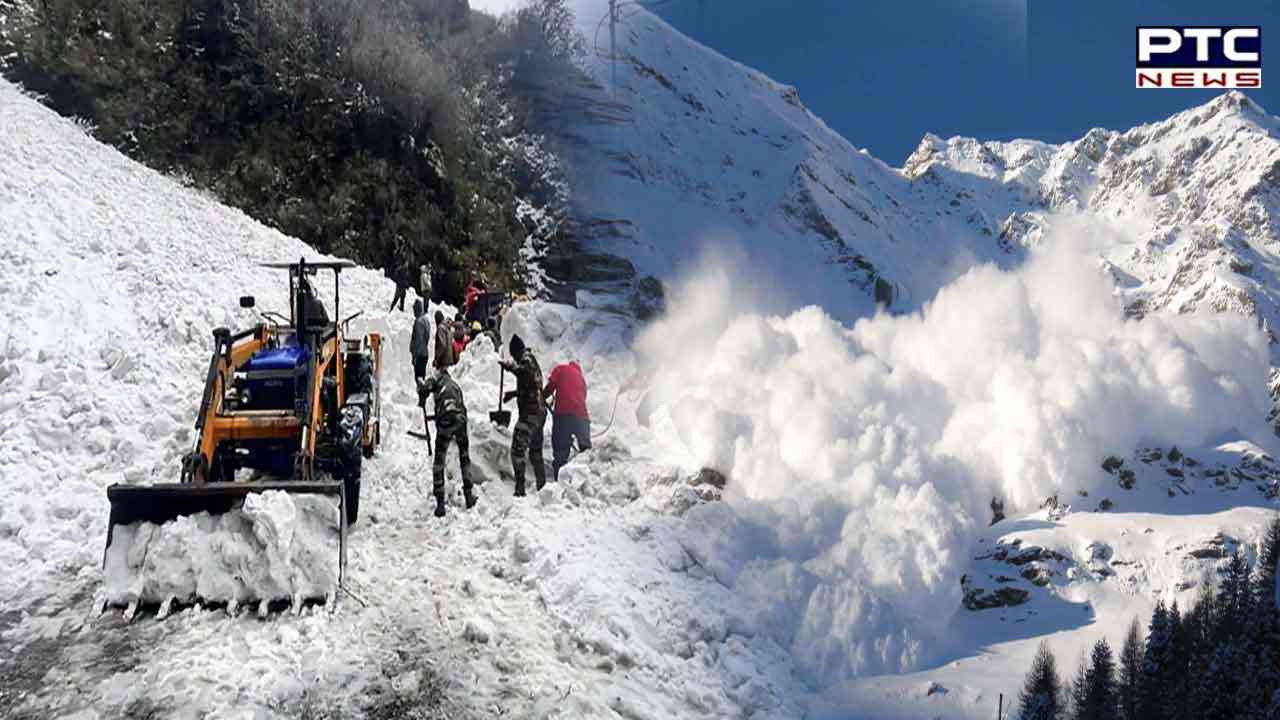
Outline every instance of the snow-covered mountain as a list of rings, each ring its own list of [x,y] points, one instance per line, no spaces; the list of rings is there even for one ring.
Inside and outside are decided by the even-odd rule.
[[[1095,129],[1080,140],[1055,147],[1034,142],[982,143],[961,137],[946,141],[927,136],[902,170],[908,178],[972,196],[968,200],[999,223],[998,239],[1010,248],[1034,246],[1046,214],[1079,211],[1114,220],[1124,228],[1125,242],[1096,248],[1108,264],[1131,316],[1162,309],[1185,313],[1200,308],[1250,315],[1272,327],[1276,320],[1276,219],[1280,153],[1280,122],[1239,92],[1230,92],[1201,107],[1121,133]],[[1021,191],[1022,202],[1009,205],[997,190],[1011,188]]]
[[[879,295],[896,311],[916,309],[956,276],[984,261],[1012,268],[1037,244],[1053,214],[1081,212],[1111,221],[1118,231],[1089,248],[1108,263],[1131,315],[1167,308],[1184,313],[1200,306],[1248,314],[1272,326],[1276,323],[1275,244],[1280,122],[1238,92],[1168,119],[1122,132],[1094,129],[1077,141],[1057,146],[1035,141],[989,142],[927,135],[901,169],[889,167],[834,133],[804,107],[795,91],[699,45],[644,11],[634,11],[620,24],[616,57],[610,57],[602,2],[578,2],[579,23],[596,50],[586,65],[594,84],[571,96],[563,111],[580,238],[588,248],[619,254],[634,263],[638,273],[666,277],[698,254],[707,239],[736,241],[794,307],[813,301],[846,320],[865,315],[876,299],[876,278],[883,280]]]
[[[927,139],[901,170],[853,148],[804,109],[795,92],[693,43],[641,10],[620,26],[618,59],[588,57],[585,78],[553,113],[573,206],[572,231],[585,252],[566,259],[580,308],[537,301],[519,306],[503,325],[531,342],[545,367],[577,357],[591,381],[590,408],[602,438],[565,468],[563,481],[522,502],[512,501],[505,432],[483,418],[498,392],[497,353],[480,343],[467,350],[456,372],[471,407],[472,455],[482,487],[477,509],[433,518],[426,447],[400,432],[420,424],[407,361],[408,316],[383,312],[392,287],[371,269],[344,274],[345,296],[387,340],[385,447],[366,465],[361,520],[351,535],[351,591],[337,610],[270,617],[186,608],[163,621],[91,615],[101,583],[107,483],[171,480],[189,439],[212,327],[252,322],[233,298],[253,293],[265,309],[282,303],[280,282],[255,263],[311,254],[308,248],[126,159],[0,81],[0,291],[9,310],[0,360],[0,565],[0,715],[266,717],[392,715],[435,701],[445,717],[838,718],[991,717],[999,692],[1010,698],[1042,637],[1068,662],[1102,634],[1113,640],[1157,599],[1188,599],[1233,548],[1255,553],[1260,527],[1275,510],[1278,478],[1266,385],[1277,280],[1273,256],[1275,120],[1237,94],[1125,134],[1098,131],[1065,146]],[[643,326],[619,311],[649,304],[664,285],[668,313]],[[606,3],[580,0],[578,21],[592,40]],[[648,394],[619,390],[638,368],[649,376]],[[988,527],[991,497],[1003,498],[1009,518]]]

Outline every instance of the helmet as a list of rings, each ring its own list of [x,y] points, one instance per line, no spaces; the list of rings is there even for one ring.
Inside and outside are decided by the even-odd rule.
[[[478,333],[482,331],[482,325],[477,321],[473,321],[471,325],[471,330]]]

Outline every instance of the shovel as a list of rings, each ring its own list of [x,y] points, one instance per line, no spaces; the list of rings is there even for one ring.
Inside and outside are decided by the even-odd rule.
[[[489,412],[489,418],[493,424],[506,428],[509,425],[512,412],[502,409],[504,389],[505,368],[500,367],[500,381],[498,399],[499,409]]]
[[[427,414],[425,401],[422,405],[422,409],[424,424],[424,429],[421,433],[411,430],[406,431],[409,435],[416,438],[426,440],[429,454],[433,454],[432,444],[429,429],[429,423],[434,417]]]

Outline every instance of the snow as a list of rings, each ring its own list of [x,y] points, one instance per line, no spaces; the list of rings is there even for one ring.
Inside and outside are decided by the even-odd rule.
[[[60,717],[298,717],[315,708],[352,717],[423,701],[438,681],[456,717],[990,717],[998,692],[1010,700],[1040,639],[1069,659],[1104,634],[1113,641],[1158,599],[1185,598],[1216,569],[1215,547],[1254,548],[1275,506],[1274,440],[1266,426],[1267,337],[1233,305],[1220,315],[1152,311],[1139,323],[1125,317],[1131,289],[1170,281],[1171,258],[1133,261],[1126,253],[1151,246],[1149,212],[1128,190],[1138,166],[1108,165],[1109,188],[1140,220],[1090,209],[1097,177],[1063,154],[1085,148],[931,140],[932,152],[899,171],[855,150],[802,108],[788,89],[682,38],[646,12],[635,13],[620,36],[643,65],[620,64],[615,98],[627,123],[586,128],[571,167],[576,211],[624,230],[587,240],[667,282],[669,314],[646,328],[621,315],[532,301],[513,307],[501,330],[524,337],[545,368],[576,358],[588,376],[594,431],[610,430],[562,470],[562,481],[519,501],[511,496],[510,431],[486,420],[497,403],[500,353],[483,340],[469,347],[453,371],[467,400],[478,506],[463,510],[454,456],[448,460],[448,517],[432,517],[429,453],[403,431],[421,426],[408,360],[409,315],[383,311],[393,287],[374,270],[344,272],[344,306],[365,311],[352,330],[385,335],[383,448],[365,464],[360,521],[351,529],[347,589],[337,605],[259,619],[250,607],[178,607],[165,619],[91,614],[95,597],[186,597],[196,585],[237,598],[244,583],[283,597],[333,583],[297,532],[331,535],[327,512],[293,515],[289,496],[264,496],[220,519],[195,517],[148,534],[149,585],[138,586],[101,567],[109,483],[173,481],[190,436],[213,328],[254,322],[233,300],[252,293],[265,310],[285,304],[285,282],[256,263],[316,255],[311,249],[119,155],[0,81],[0,297],[9,310],[0,348],[0,565],[0,710]],[[962,607],[961,576],[977,587],[1025,590],[1024,604],[973,611]],[[1186,132],[1253,132],[1222,108],[1169,121]],[[1042,249],[1003,251],[995,234],[1012,211],[1022,212]],[[901,291],[889,314],[877,313],[856,251]],[[1097,269],[1099,250],[1123,273],[1150,272],[1118,294]],[[660,406],[646,429],[635,416],[646,389]],[[987,501],[1005,496],[1009,518],[988,528]],[[1254,277],[1265,298],[1275,279],[1261,258]],[[1098,467],[1108,454],[1121,458],[1134,479]],[[616,299],[583,290],[580,305],[606,308]],[[637,370],[655,372],[647,388],[621,389]],[[697,472],[706,465],[725,474],[723,489]],[[599,3],[582,4],[581,22],[599,21]],[[590,61],[597,81],[609,76],[608,64]],[[1036,510],[1049,493],[1062,500],[1056,509]],[[1226,256],[1187,257],[1197,269]]]
[[[942,290],[919,314],[874,316],[847,329],[814,307],[780,317],[752,313],[750,301],[732,291],[751,270],[734,266],[702,268],[672,295],[669,317],[653,325],[637,343],[648,363],[662,366],[655,381],[657,432],[685,441],[684,465],[717,467],[731,479],[726,505],[703,505],[690,512],[691,554],[724,584],[757,601],[773,637],[822,686],[858,675],[916,670],[934,658],[951,628],[950,612],[959,603],[963,559],[988,517],[987,502],[995,495],[1022,512],[1068,488],[1094,493],[1110,477],[1096,472],[1100,458],[1145,443],[1199,447],[1221,435],[1242,433],[1274,446],[1266,421],[1267,341],[1245,318],[1216,316],[1151,317],[1141,322],[1127,320],[1108,292],[1108,280],[1074,251],[1072,237],[1057,229],[1044,250],[1015,272],[979,267]],[[1084,235],[1096,229],[1082,224],[1074,231]]]
[[[133,603],[166,603],[277,601],[328,598],[338,592],[339,522],[337,505],[330,499],[271,491],[247,496],[242,508],[217,516],[201,513],[159,525],[147,522],[116,526],[103,564],[106,602],[123,606]]]

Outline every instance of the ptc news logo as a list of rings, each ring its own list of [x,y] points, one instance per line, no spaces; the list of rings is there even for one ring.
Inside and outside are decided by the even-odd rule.
[[[1257,26],[1189,27],[1174,26],[1158,27],[1139,26],[1137,30],[1136,88],[1259,88],[1262,83],[1261,46],[1261,28]]]

